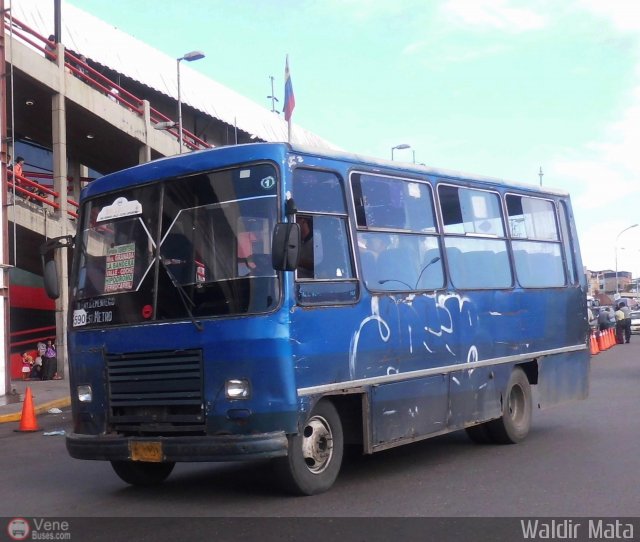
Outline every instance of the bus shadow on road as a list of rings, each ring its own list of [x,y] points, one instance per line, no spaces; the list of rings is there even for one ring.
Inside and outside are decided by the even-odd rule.
[[[170,477],[160,486],[146,488],[140,487],[123,486],[120,497],[138,499],[142,496],[153,501],[171,499],[178,502],[184,498],[195,504],[201,499],[211,504],[213,499],[219,498],[228,504],[236,499],[246,503],[247,496],[259,499],[271,498],[280,499],[289,495],[281,488],[271,461],[266,460],[246,463],[179,463]],[[463,430],[417,442],[410,445],[386,450],[370,455],[362,455],[356,447],[347,447],[340,474],[334,488],[329,492],[346,490],[350,487],[370,483],[373,473],[377,479],[392,479],[420,475],[434,468],[449,468],[457,462],[463,462],[478,454],[491,453],[506,447],[493,445],[477,445],[470,441]]]

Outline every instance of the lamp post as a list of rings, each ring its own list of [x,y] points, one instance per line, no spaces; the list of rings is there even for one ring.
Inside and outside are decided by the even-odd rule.
[[[615,268],[616,290],[616,294],[619,294],[618,271],[618,240],[621,235],[628,230],[638,226],[637,223],[625,228],[619,232],[616,238],[614,246],[615,254]]]
[[[204,53],[200,51],[192,51],[177,59],[177,79],[178,101],[178,121],[179,143],[179,154],[182,154],[183,139],[182,134],[182,110],[181,95],[180,72],[180,62],[183,60],[190,62],[204,58]]]
[[[407,149],[411,148],[411,145],[407,144],[400,144],[391,148],[391,160],[394,160],[394,150],[398,150]]]

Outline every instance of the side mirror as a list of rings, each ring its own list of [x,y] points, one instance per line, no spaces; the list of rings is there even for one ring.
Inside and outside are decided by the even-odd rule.
[[[299,261],[301,239],[300,226],[296,223],[290,222],[288,223],[277,223],[274,230],[272,241],[272,265],[275,270],[284,271],[292,271],[296,269]]]
[[[48,260],[44,265],[44,286],[46,294],[52,299],[56,299],[60,297],[59,287],[57,267],[55,260]]]
[[[41,245],[39,250],[41,258],[43,270],[45,291],[51,299],[57,299],[60,295],[57,267],[53,259],[46,261],[47,254],[52,251],[62,248],[70,248],[74,246],[75,238],[69,235],[53,238],[46,241]]]

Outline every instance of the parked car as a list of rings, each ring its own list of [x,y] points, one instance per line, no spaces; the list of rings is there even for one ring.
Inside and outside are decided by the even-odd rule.
[[[636,334],[640,334],[640,311],[633,311],[630,313],[631,325],[631,333]]]

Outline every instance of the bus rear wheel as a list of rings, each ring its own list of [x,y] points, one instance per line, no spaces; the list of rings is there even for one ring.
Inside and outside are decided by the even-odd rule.
[[[494,442],[502,444],[514,444],[523,441],[528,434],[531,426],[532,412],[532,401],[531,388],[527,376],[521,368],[517,367],[512,371],[506,389],[502,417],[487,423],[487,428]]]
[[[126,483],[136,486],[150,486],[162,483],[170,474],[175,466],[174,462],[153,463],[149,462],[121,461],[111,461],[111,465],[118,476]]]
[[[330,401],[322,400],[314,407],[300,434],[289,436],[288,451],[287,457],[278,459],[276,463],[276,469],[285,489],[293,494],[302,495],[314,495],[328,490],[336,480],[342,463],[344,444],[342,425],[339,414],[334,406]]]

